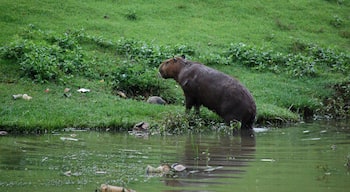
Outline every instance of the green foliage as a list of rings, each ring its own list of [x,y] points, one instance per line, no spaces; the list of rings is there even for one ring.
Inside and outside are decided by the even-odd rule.
[[[201,61],[207,65],[229,65],[230,63],[230,59],[224,55],[223,54],[215,53],[209,53],[211,54],[200,55],[199,58]]]
[[[146,97],[150,95],[159,95],[162,90],[166,89],[164,85],[159,82],[157,75],[157,70],[153,68],[153,69],[147,67],[142,65],[124,63],[124,64],[116,69],[112,74],[112,80],[113,90],[116,91],[120,90],[124,92],[128,95],[133,97],[141,95]]]
[[[342,18],[341,19],[338,15],[334,15],[336,16],[333,16],[333,20],[330,21],[330,23],[333,27],[340,28],[343,24],[344,22]]]
[[[285,54],[269,50],[258,49],[258,48],[241,43],[231,45],[225,54],[231,63],[240,63],[247,67],[260,71],[268,71],[276,73],[280,73],[283,72],[294,77],[302,77],[306,76],[310,77],[319,75],[321,72],[325,72],[325,70],[329,70],[337,72],[347,73],[350,66],[350,55],[343,52],[341,52],[329,48],[325,49],[315,45],[300,44],[294,45],[294,49],[300,51],[299,53]]]
[[[343,52],[334,49],[328,48],[324,48],[314,45],[309,45],[306,49],[307,56],[308,56],[314,59],[316,63],[322,66],[324,66],[328,69],[335,72],[340,72],[345,73],[349,72],[350,66],[350,54],[347,54]]]
[[[136,16],[136,11],[134,10],[130,10],[125,14],[125,18],[128,20],[134,21],[138,19],[137,14]]]
[[[334,94],[330,97],[326,98],[323,102],[323,107],[317,111],[321,114],[326,114],[324,115],[328,118],[344,118],[349,117],[350,113],[350,80],[346,80],[346,81],[338,83],[335,84],[331,86],[334,91]]]
[[[138,62],[143,63],[151,67],[158,67],[162,61],[176,55],[183,55],[181,54],[189,55],[193,55],[196,53],[192,47],[185,45],[176,45],[172,47],[168,46],[161,46],[150,44],[145,43],[147,42],[138,41],[130,39],[126,39],[122,38],[122,39],[118,40],[116,44],[116,49],[118,54],[127,57],[128,59],[135,60]]]
[[[75,36],[73,36],[68,33],[61,35],[56,35],[52,36],[47,33],[44,33],[40,31],[30,30],[26,34],[24,38],[19,37],[8,45],[1,48],[1,56],[6,59],[11,59],[20,65],[23,74],[36,82],[44,83],[49,81],[64,82],[75,74],[82,73],[89,71],[89,62],[86,61],[86,56],[78,42]],[[31,38],[36,35],[46,37],[45,39],[37,39]]]
[[[205,117],[207,116],[201,117],[192,113],[187,114],[181,113],[170,113],[166,114],[160,129],[161,134],[177,134],[175,135],[190,133],[202,133],[206,132],[215,131],[219,133],[229,134],[233,134],[235,129],[237,129],[240,125],[238,122],[234,123],[230,126],[225,125],[225,124],[215,120]]]

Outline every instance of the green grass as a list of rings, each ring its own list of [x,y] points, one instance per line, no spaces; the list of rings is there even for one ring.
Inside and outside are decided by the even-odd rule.
[[[80,1],[17,1],[1,0],[0,9],[0,45],[4,46],[23,34],[30,24],[43,31],[61,34],[67,31],[84,29],[84,33],[115,43],[122,38],[133,39],[160,46],[189,45],[195,49],[196,53],[192,58],[196,60],[211,53],[221,53],[232,43],[244,42],[246,44],[273,50],[288,54],[298,49],[300,45],[312,43],[325,48],[329,47],[349,53],[350,49],[350,5],[348,1],[335,0],[287,1],[172,1],[168,0],[136,1],[121,1],[117,0],[99,1],[92,0]],[[140,121],[147,121],[158,125],[164,121],[164,114],[185,112],[181,104],[182,92],[173,81],[159,81],[168,85],[179,100],[176,105],[158,106],[150,105],[141,100],[122,99],[112,94],[111,82],[103,77],[124,63],[125,58],[118,56],[112,48],[97,46],[89,41],[82,45],[89,56],[94,56],[93,71],[100,75],[91,77],[77,76],[63,83],[54,83],[38,84],[21,76],[20,67],[12,61],[0,59],[0,128],[8,130],[59,129],[66,127],[112,127],[125,130]],[[280,119],[295,121],[299,119],[298,112],[302,113],[304,109],[318,110],[323,99],[332,96],[333,92],[328,86],[348,79],[348,74],[325,72],[317,77],[294,78],[287,75],[256,71],[237,65],[219,65],[211,66],[238,78],[251,90],[257,102],[259,122]],[[30,101],[10,99],[12,94],[26,93],[34,97]],[[71,87],[73,94],[69,99],[62,96],[64,87]],[[93,92],[86,94],[80,94],[75,91],[79,87],[91,88]],[[51,88],[49,93],[43,92],[47,88]],[[211,112],[204,110],[204,114]],[[101,79],[107,80],[101,83]]]

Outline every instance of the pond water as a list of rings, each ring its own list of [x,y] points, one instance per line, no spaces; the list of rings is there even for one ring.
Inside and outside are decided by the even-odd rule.
[[[124,133],[114,133],[87,131],[74,131],[40,135],[13,136],[9,135],[0,137],[0,191],[30,191],[43,192],[81,191],[94,192],[102,183],[134,189],[139,192],[146,191],[183,192],[215,191],[219,192],[234,191],[257,191],[261,192],[280,191],[350,191],[350,127],[346,121],[340,122],[321,122],[305,123],[285,128],[256,129],[255,138],[236,136],[222,135],[217,133],[197,135],[169,136],[160,136],[154,135],[147,138],[137,137]],[[156,167],[160,165],[178,163],[186,167],[186,170],[165,175],[146,173],[146,169],[148,165]]]

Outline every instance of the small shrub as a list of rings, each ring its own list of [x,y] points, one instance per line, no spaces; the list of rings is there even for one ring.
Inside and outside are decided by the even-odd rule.
[[[133,65],[128,63],[124,63],[124,64],[117,68],[112,74],[112,80],[113,90],[117,91],[119,90],[125,92],[129,96],[135,97],[140,96],[148,97],[150,95],[159,95],[161,91],[166,89],[165,85],[159,82],[157,75],[157,70],[153,68],[153,69],[146,67],[142,65]]]
[[[350,39],[350,31],[347,31],[343,30],[345,31],[340,31],[339,34],[342,38],[349,39]]]
[[[268,71],[276,73],[284,72],[295,77],[302,77],[306,76],[313,77],[318,75],[321,69],[324,70],[329,70],[346,73],[350,70],[350,55],[329,48],[325,49],[315,45],[303,43],[297,41],[292,46],[294,54],[285,54],[269,50],[258,49],[253,46],[249,46],[243,43],[235,44],[231,44],[227,51],[223,54],[231,61],[228,63],[240,63],[247,67],[260,71]]]
[[[343,19],[341,18],[337,15],[336,15],[334,16],[333,17],[333,18],[330,22],[330,23],[333,27],[340,28],[343,24]]]
[[[238,130],[240,126],[240,122],[232,122],[232,126],[228,126],[224,123],[220,123],[217,119],[212,119],[192,113],[178,113],[174,114],[171,113],[164,115],[164,119],[162,125],[160,128],[160,134],[174,134],[179,135],[189,133],[202,133],[215,131],[219,133],[230,135],[234,134],[235,130]]]
[[[127,20],[134,21],[138,19],[136,13],[136,11],[134,10],[129,10],[125,15],[125,17]]]
[[[227,57],[220,55],[222,54],[211,53],[210,54],[202,55],[200,56],[200,60],[203,62],[207,65],[229,65],[230,63],[230,59]]]
[[[131,60],[137,61],[139,63],[143,63],[151,67],[158,67],[162,61],[171,57],[175,55],[183,55],[181,54],[190,55],[194,55],[195,53],[193,48],[189,46],[185,45],[176,45],[173,47],[152,45],[142,41],[137,41],[130,39],[124,39],[124,38],[117,41],[116,46],[116,50],[118,54],[126,57]]]
[[[334,84],[335,85],[331,85],[331,87],[334,91],[334,93],[331,97],[325,98],[323,102],[322,101],[323,107],[317,111],[319,114],[323,114],[325,117],[332,118],[348,118],[350,115],[350,81],[348,80],[343,82]]]
[[[36,82],[44,83],[50,81],[64,82],[75,74],[89,72],[89,63],[87,57],[81,47],[76,38],[67,33],[62,35],[45,33],[38,30],[34,31],[32,30],[28,30],[28,35],[24,35],[27,39],[19,37],[8,45],[1,48],[1,54],[2,58],[14,60],[15,63],[19,64],[24,75],[30,78]],[[43,39],[37,39],[31,38],[32,34],[40,34]],[[29,28],[33,30],[33,25]]]
[[[281,21],[282,20],[276,19],[275,21],[276,25],[280,30],[287,31],[294,29],[295,28],[291,25],[286,24]]]
[[[287,73],[288,73],[295,77],[302,77],[306,76],[310,77],[315,76],[317,75],[317,71],[315,68],[315,61],[310,57],[304,56],[300,54],[295,54],[297,55],[290,55],[286,56],[286,61],[285,65],[287,66]]]

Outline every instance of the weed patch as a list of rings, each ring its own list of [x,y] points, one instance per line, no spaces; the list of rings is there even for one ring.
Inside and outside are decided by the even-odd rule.
[[[330,48],[322,48],[316,45],[308,44],[302,44],[298,43],[293,45],[295,51],[301,51],[293,54],[284,54],[276,51],[260,49],[253,46],[250,46],[243,43],[231,44],[228,50],[225,54],[229,62],[225,63],[240,63],[247,67],[260,71],[267,71],[277,73],[285,73],[294,77],[311,77],[320,75],[321,73],[329,70],[335,72],[347,73],[350,66],[350,55]]]
[[[233,134],[235,130],[239,129],[240,125],[238,122],[232,122],[231,126],[227,126],[227,125],[216,120],[211,119],[204,116],[202,117],[192,113],[184,114],[180,113],[174,114],[173,113],[165,115],[162,125],[159,129],[161,134],[173,134],[180,135],[178,134],[197,133],[202,133],[215,131],[216,132],[226,134]]]

